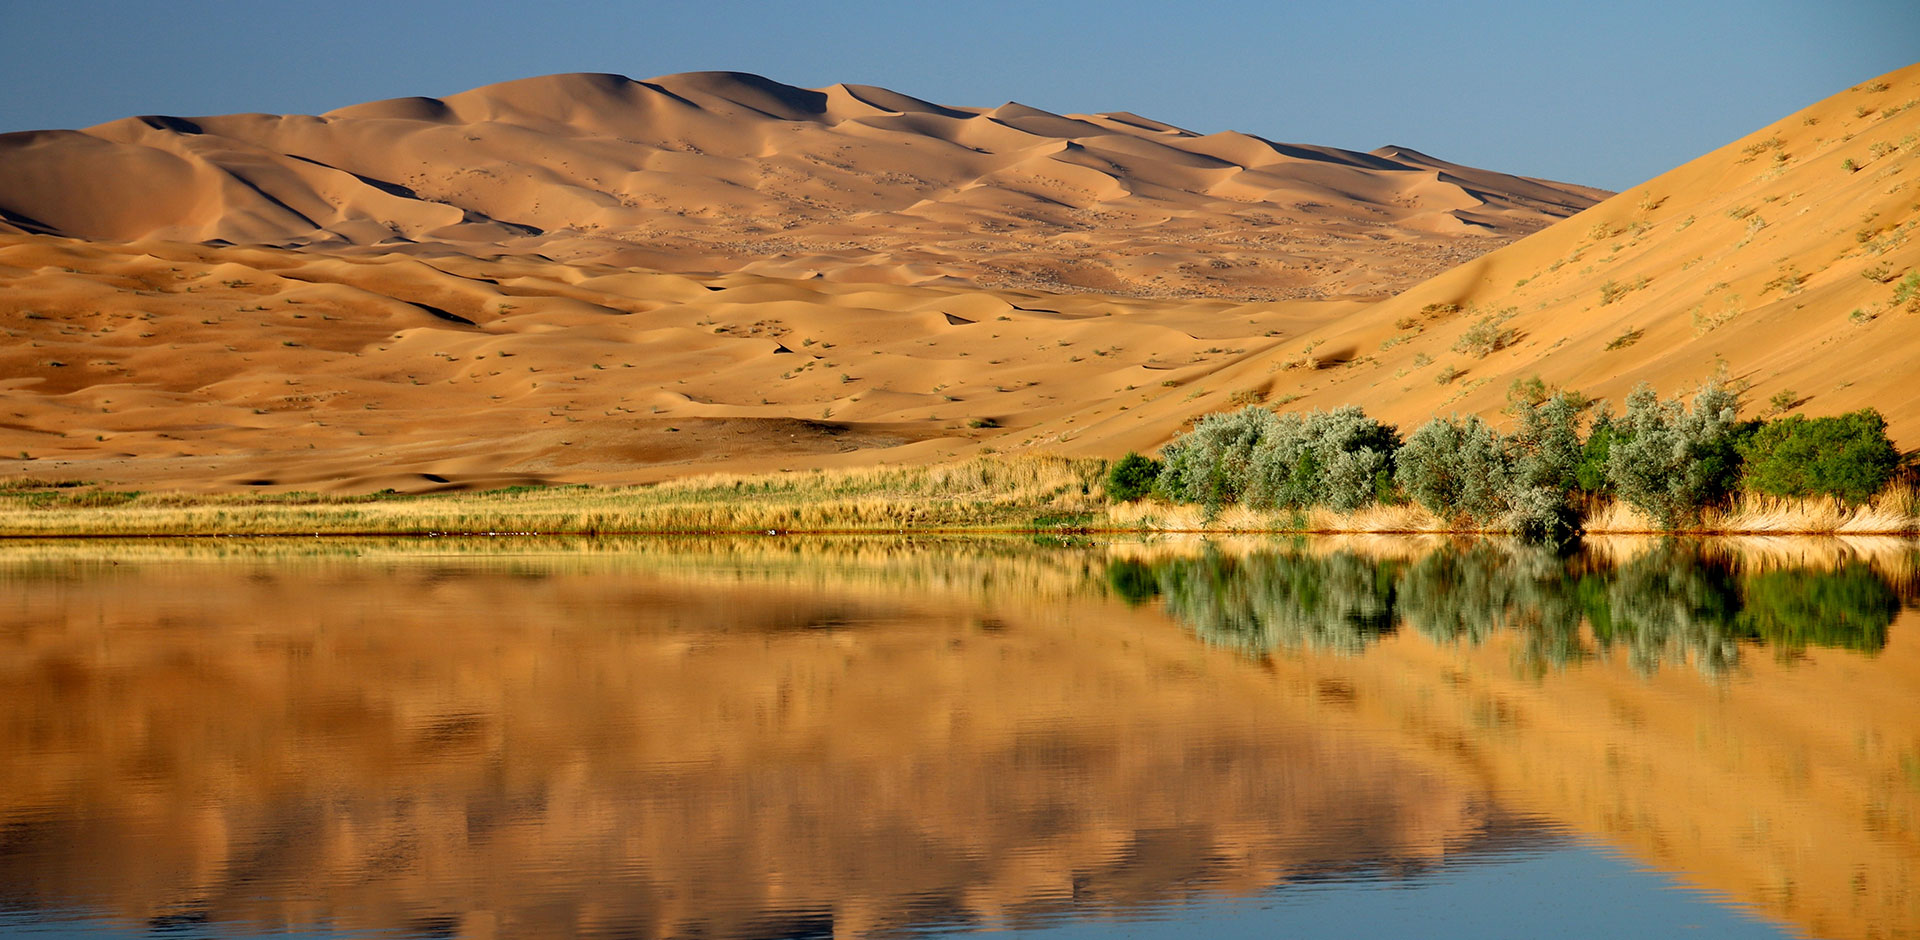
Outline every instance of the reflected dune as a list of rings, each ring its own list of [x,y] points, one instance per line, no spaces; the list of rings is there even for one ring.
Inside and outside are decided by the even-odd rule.
[[[1199,893],[1237,893],[1339,872],[1414,873],[1485,847],[1556,838],[1508,812],[1447,763],[1329,735],[1286,708],[1248,707],[1267,677],[1235,656],[1198,648],[1155,615],[1076,594],[1074,553],[1025,566],[978,557],[943,567],[950,585],[875,583],[855,551],[801,579],[758,577],[755,566],[650,565],[572,558],[109,563],[84,571],[47,562],[11,569],[0,619],[0,736],[10,759],[0,771],[0,876],[20,905],[97,907],[134,922],[319,923],[459,932],[749,936],[821,925],[854,936],[934,923],[1022,924],[1064,913],[1102,917]],[[1062,591],[1021,590],[1048,575]],[[1002,575],[982,599],[982,570]]]

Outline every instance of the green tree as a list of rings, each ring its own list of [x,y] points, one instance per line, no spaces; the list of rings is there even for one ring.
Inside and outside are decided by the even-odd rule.
[[[1900,464],[1900,453],[1886,434],[1886,421],[1876,409],[1869,408],[1839,416],[1810,419],[1797,414],[1764,423],[1742,445],[1745,485],[1762,493],[1786,497],[1831,496],[1851,504],[1861,504],[1885,488]]]
[[[1641,384],[1628,396],[1626,412],[1617,423],[1608,450],[1608,479],[1616,493],[1668,529],[1696,522],[1702,509],[1726,498],[1739,475],[1737,396],[1717,381],[1708,381],[1696,395],[1691,410],[1677,400],[1663,402],[1649,385]]]
[[[1449,518],[1464,518],[1485,524],[1494,521],[1509,508],[1507,498],[1513,476],[1501,437],[1476,416],[1433,419],[1416,430],[1395,456],[1395,479],[1411,498],[1434,513]]]
[[[1158,491],[1173,501],[1202,504],[1213,512],[1225,505],[1239,502],[1250,479],[1253,454],[1263,439],[1278,428],[1279,420],[1274,413],[1260,406],[1251,405],[1236,412],[1208,414],[1190,431],[1171,442],[1162,450],[1164,465],[1157,486]]]
[[[1367,416],[1359,406],[1347,406],[1328,412],[1315,411],[1306,415],[1284,414],[1254,452],[1249,502],[1271,508],[1301,508],[1321,504],[1346,513],[1372,503],[1391,477],[1394,454],[1401,444],[1395,429]]]
[[[1160,462],[1133,452],[1129,452],[1109,467],[1106,483],[1106,491],[1109,498],[1117,502],[1130,502],[1140,499],[1152,491],[1162,472],[1162,466]]]

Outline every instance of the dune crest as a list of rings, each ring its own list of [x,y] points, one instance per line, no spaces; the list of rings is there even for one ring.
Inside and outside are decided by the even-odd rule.
[[[83,130],[0,135],[0,222],[20,231],[119,241],[143,239],[273,245],[343,253],[472,251],[474,245],[571,261],[635,263],[678,273],[824,274],[859,281],[1087,290],[1130,295],[1299,299],[1392,293],[1459,260],[1462,233],[1480,236],[1465,252],[1479,253],[1591,205],[1606,192],[1401,157],[1278,144],[1244,134],[1203,136],[1135,115],[1057,115],[1013,101],[992,109],[944,106],[880,87],[841,84],[813,91],[738,72],[695,72],[640,81],[609,74],[559,74],[502,83],[439,98],[411,97],[350,106],[322,114],[127,118]],[[1472,214],[1468,226],[1434,225],[1432,212]]]

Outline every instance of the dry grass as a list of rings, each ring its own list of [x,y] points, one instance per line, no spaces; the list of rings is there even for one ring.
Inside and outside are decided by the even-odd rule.
[[[1920,535],[1920,493],[1905,485],[1893,487],[1860,507],[1849,507],[1833,499],[1786,499],[1751,493],[1741,494],[1729,508],[1706,511],[1699,525],[1686,531],[1699,533],[1757,535]],[[1660,527],[1651,519],[1621,501],[1608,501],[1591,508],[1583,527],[1588,534],[1660,532]]]
[[[785,474],[702,476],[652,486],[613,488],[562,487],[416,496],[337,497],[308,494],[259,495],[117,494],[17,482],[0,488],[0,536],[267,535],[493,533],[711,533],[767,531],[891,531],[1039,529],[1083,521],[1104,505],[1100,460],[1026,456],[1000,459],[983,458],[941,467],[883,467]]]

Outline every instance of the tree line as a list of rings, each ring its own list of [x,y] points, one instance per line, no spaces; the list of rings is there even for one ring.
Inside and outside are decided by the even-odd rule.
[[[1129,501],[1153,495],[1170,502],[1203,505],[1210,513],[1236,504],[1270,512],[1322,507],[1346,513],[1378,503],[1417,503],[1445,519],[1475,527],[1551,537],[1578,531],[1581,509],[1611,497],[1624,500],[1666,529],[1697,525],[1703,511],[1726,503],[1741,489],[1781,497],[1827,497],[1857,506],[1884,490],[1902,467],[1902,455],[1887,435],[1885,418],[1872,407],[1836,417],[1740,420],[1737,394],[1718,381],[1705,384],[1690,402],[1662,398],[1645,383],[1631,391],[1619,416],[1607,405],[1564,392],[1534,404],[1515,403],[1515,428],[1503,434],[1475,415],[1434,418],[1404,437],[1356,406],[1283,415],[1259,405],[1209,415],[1162,448],[1159,460],[1130,452],[1110,467],[1106,487],[1112,500]]]

